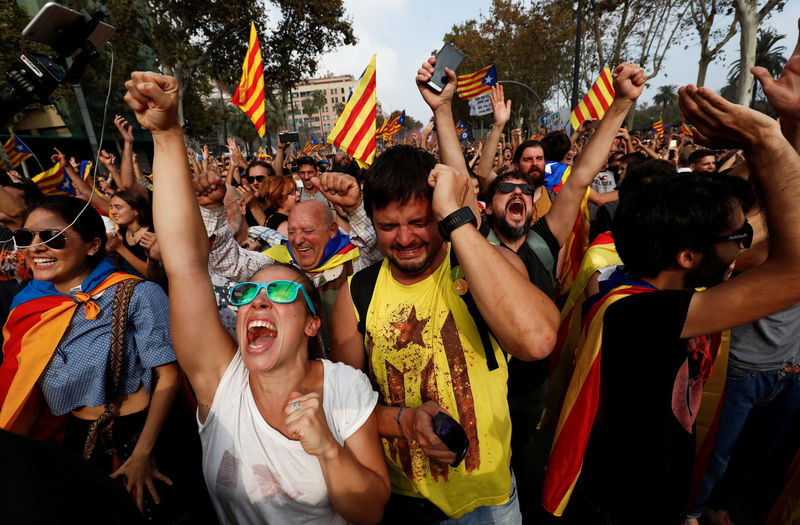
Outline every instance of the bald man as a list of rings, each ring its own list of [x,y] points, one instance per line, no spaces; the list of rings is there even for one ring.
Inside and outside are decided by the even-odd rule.
[[[322,201],[314,199],[297,203],[288,215],[288,245],[273,246],[263,252],[249,251],[237,245],[225,216],[225,192],[220,190],[225,186],[216,178],[211,176],[197,183],[209,189],[204,194],[205,198],[198,200],[209,237],[213,237],[209,257],[210,266],[215,273],[235,282],[244,282],[262,268],[278,262],[297,266],[306,272],[320,291],[328,319],[339,289],[351,274],[383,258],[376,246],[375,231],[363,208],[360,189],[355,177],[340,173],[323,173],[312,181],[329,202],[343,209],[351,227],[350,236],[339,230],[332,210]],[[212,192],[211,187],[219,188]]]

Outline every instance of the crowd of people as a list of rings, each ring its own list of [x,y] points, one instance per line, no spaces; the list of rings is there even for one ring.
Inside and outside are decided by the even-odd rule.
[[[679,89],[679,108],[693,127],[691,135],[627,130],[625,120],[648,80],[642,67],[626,62],[613,69],[614,99],[601,121],[585,120],[570,136],[555,130],[533,140],[513,129],[505,140],[512,104],[499,85],[491,91],[494,125],[485,139],[462,145],[453,120],[454,71],[440,94],[427,87],[436,59],[423,62],[414,81],[434,117],[415,142],[384,148],[366,170],[345,154],[298,156],[283,142],[273,158],[246,158],[232,139],[224,156],[188,150],[178,119],[179,84],[172,77],[136,71],[125,84],[125,99],[139,125],[153,134],[152,174],[144,174],[133,151],[132,126],[120,115],[114,121],[123,143],[119,161],[103,150],[101,175],[89,180],[58,149],[53,156],[73,182],[75,196],[44,196],[35,184],[12,171],[0,178],[0,219],[5,235],[0,293],[5,322],[0,384],[0,462],[9,469],[0,484],[0,516],[17,523],[51,519],[132,523],[328,523],[472,523],[679,524],[744,522],[793,523],[800,519],[800,211],[793,199],[800,191],[800,43],[777,80],[760,67],[753,70],[779,120],[691,85]],[[98,502],[54,515],[38,489],[44,482],[61,484],[58,498]]]

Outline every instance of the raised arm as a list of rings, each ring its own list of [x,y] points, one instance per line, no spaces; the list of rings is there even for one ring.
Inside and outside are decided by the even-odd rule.
[[[696,142],[713,147],[735,147],[743,149],[751,170],[753,182],[765,212],[770,239],[768,256],[760,266],[747,271],[733,279],[693,295],[681,336],[682,338],[711,333],[750,322],[797,303],[800,298],[800,208],[796,203],[796,196],[800,190],[800,158],[782,134],[779,124],[764,114],[743,106],[732,104],[708,89],[690,85],[679,89],[679,104],[683,113],[694,126]]]
[[[491,182],[497,175],[493,169],[493,163],[498,145],[504,128],[510,118],[511,110],[511,100],[506,101],[504,97],[504,90],[502,84],[498,84],[492,87],[492,91],[490,98],[493,106],[494,116],[494,123],[484,142],[479,161],[475,172],[478,176],[482,190],[486,190]]]
[[[71,162],[67,162],[63,153],[54,147],[55,155],[50,159],[57,162],[63,166],[66,173],[76,191],[76,197],[86,200],[91,199],[93,203],[96,207],[107,211],[110,207],[110,199],[93,191],[92,187],[88,185],[74,168]]]
[[[191,382],[197,396],[201,420],[207,415],[220,380],[236,350],[236,345],[221,323],[208,272],[208,241],[195,198],[185,154],[184,138],[177,119],[178,85],[176,79],[149,72],[134,72],[126,83],[127,93],[124,99],[135,113],[140,124],[152,132],[154,145],[154,220],[159,236],[170,240],[159,247],[169,282],[171,302],[170,317],[174,348],[180,364]]]
[[[284,167],[283,167],[286,156],[286,150],[290,145],[292,143],[286,142],[284,143],[279,143],[276,152],[276,154],[272,162],[272,166],[277,176],[281,176],[284,175]]]
[[[136,181],[133,165],[133,141],[132,126],[121,115],[116,115],[114,121],[115,125],[122,136],[124,145],[120,166],[120,178],[119,182],[121,190],[133,189],[140,193],[149,199],[149,193],[145,187]]]
[[[460,170],[466,171],[466,165],[454,123],[452,109],[452,98],[455,92],[457,81],[456,73],[448,68],[444,68],[448,81],[441,93],[436,93],[425,84],[432,76],[436,59],[430,57],[418,71],[416,78],[417,86],[423,98],[432,110],[434,115],[439,145],[440,162]]]
[[[774,80],[764,67],[756,67],[751,71],[758,79],[770,104],[780,116],[780,123],[783,134],[792,145],[796,151],[800,152],[800,30],[797,43],[792,55],[786,63],[779,78]],[[800,18],[797,24],[800,28]]]
[[[109,153],[104,150],[100,150],[98,157],[100,162],[104,165],[113,181],[116,183],[118,189],[122,189],[119,170],[116,168],[115,161],[115,156]]]
[[[491,245],[472,224],[467,224],[454,230],[451,235],[452,247],[455,251],[472,295],[482,315],[503,349],[510,354],[523,360],[535,360],[544,358],[552,351],[559,320],[559,313],[553,302],[548,297],[529,281],[527,273],[516,255],[508,250]],[[432,206],[436,219],[441,220],[466,204],[474,196],[468,174],[438,164],[431,173],[429,182],[434,188]]]
[[[604,165],[613,142],[628,111],[641,93],[647,76],[639,66],[627,63],[618,66],[613,72],[615,97],[597,129],[577,159],[567,180],[557,195],[549,211],[545,216],[549,228],[560,245],[565,242],[574,224],[582,201],[591,182]]]

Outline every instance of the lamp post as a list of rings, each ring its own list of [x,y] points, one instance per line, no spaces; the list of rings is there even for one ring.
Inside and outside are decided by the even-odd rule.
[[[498,83],[505,84],[512,84],[521,86],[525,88],[532,93],[539,103],[543,111],[544,109],[544,105],[541,99],[531,87],[527,85],[520,82],[508,80],[504,80],[502,81],[498,81]]]
[[[504,80],[502,81],[498,81],[498,83],[505,84],[511,84],[518,85],[527,89],[536,99],[539,102],[541,110],[544,111],[544,105],[541,99],[535,91],[529,86],[520,82],[508,80]]]

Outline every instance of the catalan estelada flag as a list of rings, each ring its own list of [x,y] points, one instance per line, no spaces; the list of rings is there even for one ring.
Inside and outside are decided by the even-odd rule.
[[[491,92],[491,87],[497,84],[497,75],[494,65],[490,65],[476,72],[457,77],[457,92],[459,97],[463,100],[469,100],[483,94]]]
[[[577,129],[581,122],[589,118],[602,119],[614,98],[615,93],[613,87],[612,75],[609,68],[605,67],[587,94],[582,100],[573,110],[570,116],[570,121],[574,129]]]
[[[22,140],[17,137],[12,135],[6,142],[3,147],[11,162],[12,167],[16,167],[22,162],[33,155],[32,151]]]
[[[51,168],[32,177],[32,181],[37,185],[44,195],[75,195],[75,190],[70,180],[63,167],[58,163]]]
[[[585,450],[591,432],[598,406],[601,376],[600,360],[604,313],[609,306],[618,300],[636,293],[655,292],[655,288],[645,283],[626,281],[623,273],[620,282],[590,306],[584,319],[580,337],[575,353],[575,366],[559,417],[553,445],[548,463],[542,495],[542,504],[549,513],[558,516],[562,515],[581,472]]]
[[[470,131],[467,128],[463,121],[459,120],[456,129],[457,136],[459,137],[459,140],[463,141],[472,136]]]
[[[381,127],[382,131],[380,133],[376,132],[376,136],[385,139],[390,138],[404,127],[405,111],[403,111],[391,117],[385,121]]]
[[[663,120],[661,117],[658,121],[653,124],[653,129],[656,130],[658,137],[663,137],[664,135],[664,127]]]
[[[266,134],[265,113],[265,90],[261,50],[254,23],[251,22],[248,50],[242,68],[243,72],[239,83],[233,95],[231,103],[239,107],[245,112],[254,124],[261,138]]]
[[[356,160],[362,168],[368,167],[374,159],[376,146],[375,140],[376,136],[375,122],[376,114],[376,58],[373,54],[372,59],[362,75],[355,89],[349,98],[341,114],[327,138],[326,142],[342,150]]]

